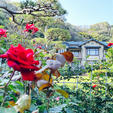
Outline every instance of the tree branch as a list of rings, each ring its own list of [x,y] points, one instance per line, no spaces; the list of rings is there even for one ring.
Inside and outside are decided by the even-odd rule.
[[[0,6],[0,8],[4,9],[5,10],[12,15],[13,14],[23,14],[23,12],[21,11],[13,11],[9,9],[5,6]]]
[[[28,23],[30,22],[26,22],[22,23],[17,21],[16,19],[16,15],[20,15],[25,14],[31,15],[37,17],[52,17],[58,15],[58,11],[51,6],[51,4],[42,4],[44,5],[36,4],[38,5],[34,7],[30,6],[28,8],[28,6],[22,10],[20,11],[15,11],[11,10],[6,6],[0,6],[0,8],[5,10],[12,16],[13,22],[19,25]],[[39,13],[37,14],[35,13],[40,12],[40,15]]]

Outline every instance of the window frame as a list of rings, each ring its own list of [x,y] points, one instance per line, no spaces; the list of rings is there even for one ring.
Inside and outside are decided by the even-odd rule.
[[[87,55],[92,56],[99,56],[99,48],[88,48],[86,49]],[[91,54],[92,49],[93,51]],[[92,53],[93,53],[93,54],[92,55]]]
[[[72,51],[73,55],[75,56],[73,57],[79,57],[79,51]],[[73,54],[75,53],[77,53],[77,54]]]
[[[74,57],[79,57],[80,51],[81,50],[77,50],[71,49],[69,50],[73,53]],[[77,55],[74,54],[76,51]]]

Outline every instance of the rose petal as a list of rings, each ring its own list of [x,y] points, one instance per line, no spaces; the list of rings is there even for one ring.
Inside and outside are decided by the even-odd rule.
[[[22,71],[21,74],[22,74],[22,78],[23,80],[34,81],[35,79],[35,75],[34,71]]]
[[[20,70],[20,66],[16,63],[14,61],[8,60],[7,62],[8,66],[13,68],[15,70]]]
[[[8,57],[7,54],[2,54],[1,56],[0,54],[0,58],[7,58]]]

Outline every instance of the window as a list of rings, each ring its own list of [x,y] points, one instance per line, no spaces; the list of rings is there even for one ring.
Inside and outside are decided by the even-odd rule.
[[[66,51],[65,49],[60,49],[59,48],[58,53],[62,53]]]
[[[76,51],[72,52],[75,57],[78,57],[79,55],[79,51]]]
[[[87,51],[87,55],[94,56],[98,56],[99,54],[99,49],[97,48],[88,48]]]

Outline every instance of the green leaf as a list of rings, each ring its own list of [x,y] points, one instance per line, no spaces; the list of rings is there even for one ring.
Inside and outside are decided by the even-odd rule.
[[[43,106],[38,106],[39,111],[40,113],[44,113],[45,109],[46,111],[46,106],[42,105]]]
[[[3,98],[4,97],[0,95],[0,102],[2,102]]]
[[[15,88],[14,90],[15,87],[14,86],[10,84],[10,85],[7,86],[14,92],[16,92]]]
[[[22,82],[18,81],[16,81],[16,83],[22,86],[24,86]]]

